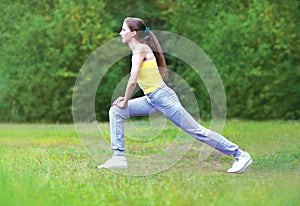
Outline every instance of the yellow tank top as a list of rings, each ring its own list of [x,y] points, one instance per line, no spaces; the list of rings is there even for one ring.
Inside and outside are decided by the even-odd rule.
[[[141,66],[140,73],[138,79],[138,83],[141,89],[143,90],[144,94],[149,94],[151,93],[162,86],[164,83],[164,82],[159,72],[159,71],[155,57],[154,59],[147,61],[143,62]]]

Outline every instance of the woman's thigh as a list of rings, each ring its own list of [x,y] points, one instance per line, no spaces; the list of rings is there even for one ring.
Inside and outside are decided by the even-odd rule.
[[[159,111],[154,108],[149,102],[148,104],[147,97],[145,96],[137,98],[136,98],[129,100],[127,110],[128,108],[128,113],[129,117],[136,116],[147,116],[158,113]]]

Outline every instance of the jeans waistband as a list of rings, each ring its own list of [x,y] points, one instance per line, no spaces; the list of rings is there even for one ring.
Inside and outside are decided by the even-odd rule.
[[[167,87],[167,86],[164,82],[164,84],[151,93],[147,94],[145,94],[146,97],[150,97],[160,90]]]

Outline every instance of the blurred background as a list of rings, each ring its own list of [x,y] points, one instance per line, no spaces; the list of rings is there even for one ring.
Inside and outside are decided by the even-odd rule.
[[[101,45],[118,36],[124,17],[131,16],[142,18],[151,30],[160,30],[172,32],[191,40],[206,52],[215,65],[222,79],[225,89],[227,101],[227,118],[258,120],[280,119],[285,120],[300,120],[300,4],[298,0],[179,0],[175,1],[167,0],[140,1],[98,0],[1,0],[0,5],[1,22],[0,33],[1,48],[0,53],[0,122],[58,123],[72,123],[72,96],[76,77],[87,58]],[[101,88],[97,93],[95,110],[99,121],[107,121],[112,94],[116,85],[130,72],[130,57],[126,57],[115,64],[107,73],[101,81]],[[202,118],[210,118],[210,100],[203,82],[188,65],[173,57],[166,55],[168,68],[178,74],[188,82],[197,99]]]

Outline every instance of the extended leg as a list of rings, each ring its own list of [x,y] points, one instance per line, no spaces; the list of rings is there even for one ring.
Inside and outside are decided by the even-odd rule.
[[[207,129],[194,120],[194,118],[184,109],[180,103],[177,104],[173,106],[177,108],[172,112],[166,112],[167,116],[172,122],[194,138],[209,145],[214,148],[223,153],[230,156],[239,156],[240,152],[238,146],[227,139],[220,134],[217,133],[208,129]],[[172,108],[169,109],[172,110]]]

